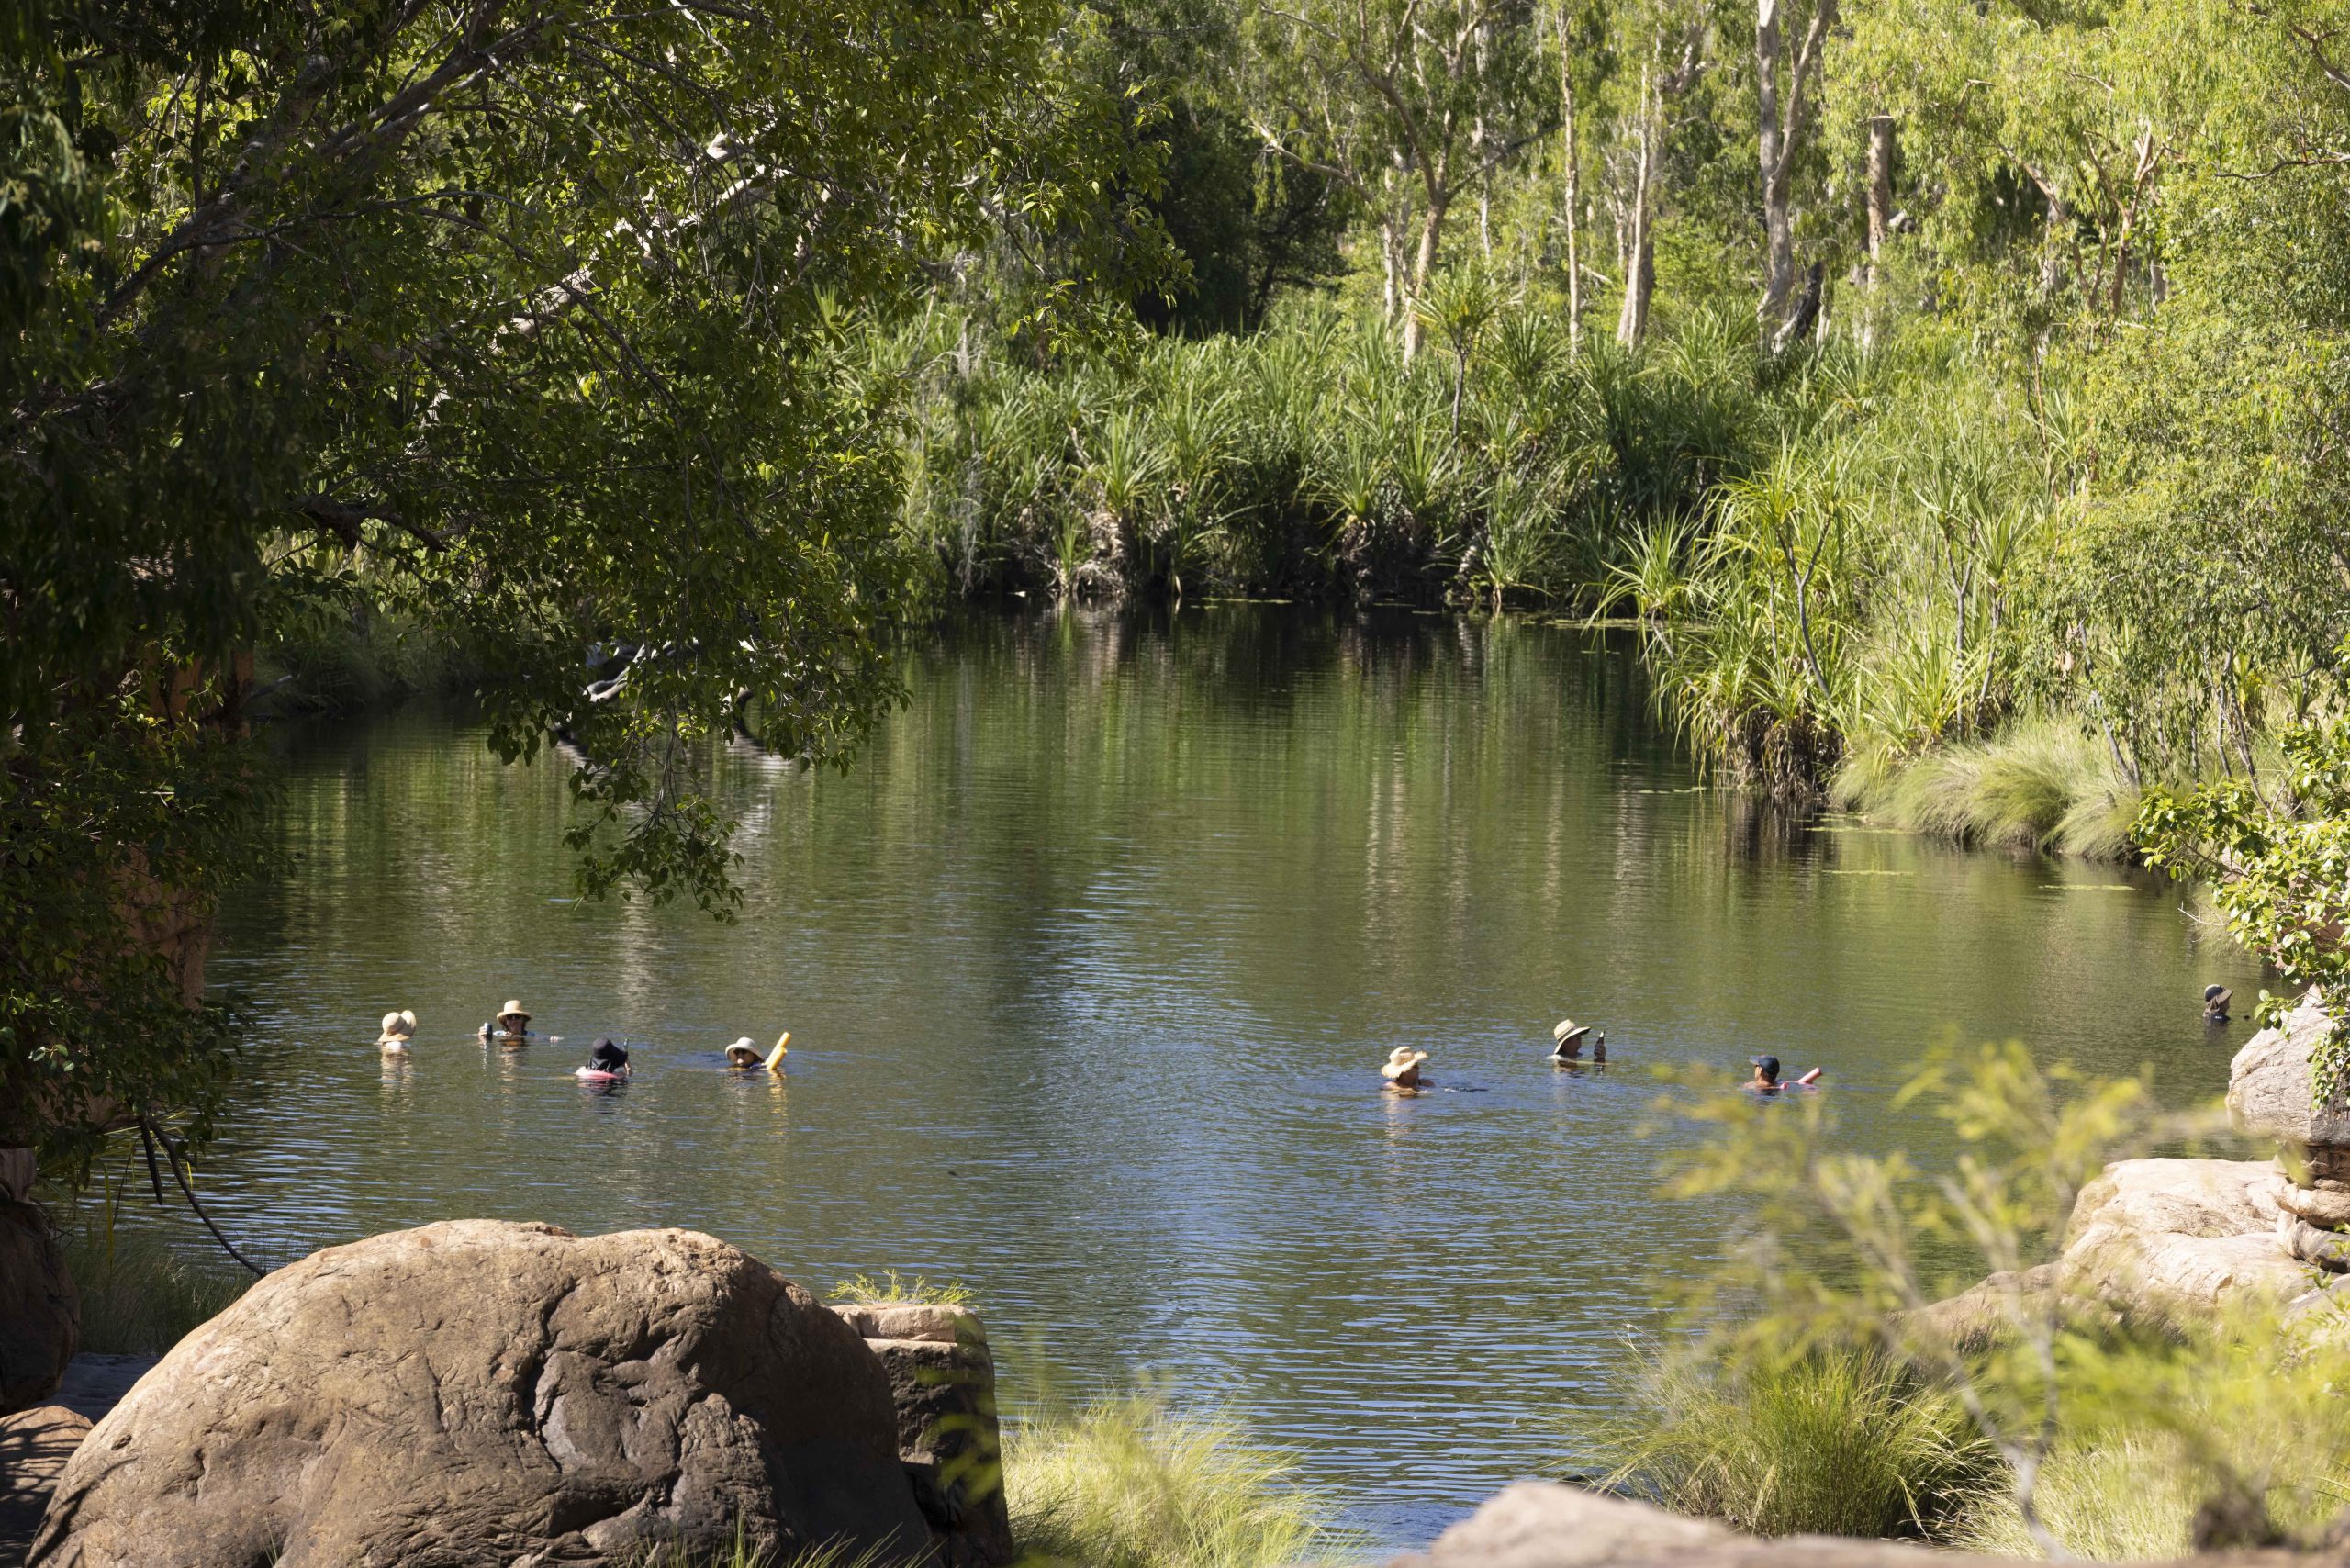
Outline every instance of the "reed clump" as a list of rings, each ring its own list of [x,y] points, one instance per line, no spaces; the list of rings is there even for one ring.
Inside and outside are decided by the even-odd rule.
[[[250,1275],[231,1265],[211,1266],[191,1262],[158,1237],[81,1216],[70,1216],[59,1230],[59,1241],[81,1297],[80,1350],[96,1354],[161,1353],[230,1305],[253,1282]]]
[[[2029,718],[1988,737],[1952,742],[1919,755],[1901,756],[1883,746],[1856,748],[1837,773],[1832,792],[1838,802],[1895,826],[1961,842],[2017,850],[2054,850],[2095,859],[2122,859],[2132,855],[2130,834],[2140,791],[2118,771],[2108,750],[2084,726],[2061,717]]]
[[[1935,1539],[1947,1535],[1997,1471],[1996,1456],[1953,1394],[1882,1353],[1869,1350],[1824,1350],[1736,1365],[1659,1353],[1642,1354],[1628,1413],[1604,1437],[1607,1485],[1646,1496],[1677,1512],[1715,1518],[1762,1536],[1803,1533]]]
[[[1180,1416],[1148,1394],[1101,1400],[1072,1411],[1028,1417],[1005,1434],[1004,1482],[1014,1537],[1027,1562],[1082,1565],[1086,1568],[1269,1568],[1337,1561],[1361,1543],[1329,1526],[1329,1503],[1297,1483],[1289,1460],[1252,1442],[1230,1420]]]

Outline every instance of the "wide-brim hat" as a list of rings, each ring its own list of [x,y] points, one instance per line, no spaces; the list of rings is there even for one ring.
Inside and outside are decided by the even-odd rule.
[[[2232,993],[2230,989],[2217,984],[2213,984],[2207,987],[2203,996],[2207,1005],[2216,1002],[2224,1003],[2232,999]]]
[[[397,1039],[405,1040],[412,1036],[417,1026],[416,1014],[408,1009],[385,1014],[380,1027],[379,1043]]]
[[[1553,1032],[1554,1042],[1562,1047],[1580,1040],[1591,1032],[1591,1025],[1577,1025],[1571,1019],[1565,1019],[1555,1026]]]
[[[501,1020],[509,1016],[519,1016],[527,1021],[532,1016],[522,1005],[519,1000],[509,999],[503,1005],[497,1015]]]
[[[755,1065],[762,1059],[759,1053],[748,1036],[740,1037],[725,1048],[725,1055],[730,1063],[744,1066]]]
[[[1398,1046],[1392,1053],[1388,1060],[1381,1069],[1382,1076],[1392,1081],[1415,1069],[1429,1058],[1429,1053]]]

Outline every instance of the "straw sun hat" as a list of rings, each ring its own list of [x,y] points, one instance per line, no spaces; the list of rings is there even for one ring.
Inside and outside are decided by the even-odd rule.
[[[508,1017],[518,1015],[527,1022],[532,1018],[532,1014],[524,1008],[519,1000],[509,999],[503,1004],[497,1016],[500,1021]]]
[[[403,1010],[387,1013],[382,1019],[378,1045],[408,1043],[417,1026],[416,1015],[412,1011]]]
[[[748,1068],[763,1064],[771,1070],[778,1069],[788,1050],[789,1031],[781,1034],[774,1048],[763,1058],[749,1036],[742,1036],[726,1047],[724,1054],[731,1066]]]
[[[1561,1020],[1553,1029],[1554,1043],[1563,1046],[1590,1033],[1590,1025],[1578,1025],[1570,1018]]]
[[[1393,1082],[1428,1059],[1429,1052],[1416,1051],[1408,1047],[1399,1047],[1394,1048],[1381,1070],[1382,1076]]]

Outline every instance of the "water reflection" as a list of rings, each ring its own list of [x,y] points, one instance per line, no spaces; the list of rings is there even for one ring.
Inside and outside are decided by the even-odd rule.
[[[235,901],[217,973],[254,998],[263,1021],[255,1071],[207,1173],[217,1207],[290,1248],[463,1214],[543,1219],[578,1230],[688,1224],[735,1240],[812,1286],[887,1269],[968,1282],[1007,1347],[1041,1344],[1065,1392],[1151,1370],[1184,1400],[1226,1401],[1396,1540],[1418,1540],[1504,1481],[1574,1459],[1556,1427],[1606,1410],[1624,1327],[1654,1324],[1653,1294],[1717,1255],[1717,1217],[1653,1195],[1687,1128],[1643,1143],[1662,1066],[1741,1067],[1751,1053],[1824,1065],[1853,1138],[1936,1154],[1942,1129],[1888,1099],[1930,1039],[2021,1036],[2094,1071],[2153,1064],[2171,1099],[2214,1092],[2244,1027],[2205,1035],[2197,998],[2205,980],[2257,983],[2238,963],[2199,954],[2167,898],[2111,869],[1967,854],[1706,790],[1661,734],[1629,653],[1554,627],[1210,609],[1155,621],[1049,617],[942,628],[914,650],[912,699],[845,777],[727,755],[747,899],[733,926],[679,907],[571,904],[562,764],[502,768],[460,720],[427,711],[288,734],[283,831],[292,870]],[[426,1019],[469,1018],[518,990],[563,1036],[627,1036],[638,1076],[621,1092],[583,1093],[571,1051],[420,1033],[397,1086],[347,1039],[351,997],[397,995]],[[708,1042],[791,1027],[790,1077],[722,1071]],[[1550,1025],[1567,1013],[1605,1025],[1616,1071],[1548,1062]],[[1382,1094],[1376,1067],[1402,1041],[1431,1048],[1434,1093]],[[366,890],[396,877],[413,892],[398,923],[372,918]],[[1393,1354],[1398,1321],[1430,1327],[1409,1359]]]

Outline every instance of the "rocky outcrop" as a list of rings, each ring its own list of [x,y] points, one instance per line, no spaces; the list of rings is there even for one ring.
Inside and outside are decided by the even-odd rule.
[[[0,1563],[19,1563],[43,1516],[57,1475],[91,1428],[91,1420],[75,1411],[50,1405],[0,1417]]]
[[[581,1238],[548,1226],[461,1220],[326,1249],[274,1274],[177,1346],[96,1426],[62,1473],[31,1559],[42,1568],[245,1568],[265,1562],[289,1568],[450,1568],[490,1562],[520,1568],[628,1563],[655,1541],[715,1551],[742,1535],[755,1550],[789,1551],[828,1540],[912,1556],[925,1555],[927,1531],[900,1462],[888,1375],[850,1327],[768,1267],[711,1237],[675,1229]]]
[[[0,1200],[0,1414],[41,1404],[54,1393],[77,1347],[81,1300],[42,1210],[29,1204]]]
[[[2311,1288],[2311,1271],[2279,1245],[2277,1231],[2283,1214],[2275,1202],[2276,1170],[2268,1162],[2156,1159],[2121,1161],[2109,1167],[2079,1194],[2057,1264],[2057,1284],[2069,1294],[2101,1302],[2132,1321],[2160,1323],[2208,1313],[2221,1303],[2266,1300],[2279,1305]]]
[[[2313,1048],[2330,1030],[2331,1025],[2313,991],[2278,1025],[2256,1032],[2232,1059],[2226,1105],[2239,1127],[2253,1136],[2271,1138],[2295,1151],[2319,1148],[2350,1149],[2350,1108],[2338,1094],[2324,1107],[2314,1106],[2311,1061]]]
[[[1767,1540],[1746,1536],[1719,1524],[1685,1518],[1644,1504],[1555,1484],[1526,1482],[1505,1489],[1468,1519],[1446,1530],[1426,1552],[1393,1559],[1388,1568],[2011,1568],[2012,1560],[1952,1552],[1888,1541],[1807,1536]],[[2279,1550],[2200,1556],[2184,1561],[2204,1568],[2304,1565],[2342,1561],[2338,1552],[2312,1558]]]
[[[890,1377],[901,1453],[940,1553],[948,1568],[993,1568],[1015,1558],[1001,1474],[1001,1439],[996,1408],[994,1369],[983,1323],[975,1313],[953,1305],[864,1302],[834,1307],[879,1358]]]
[[[1684,1517],[1641,1503],[1552,1484],[1522,1483],[1505,1489],[1469,1518],[1445,1530],[1427,1552],[1395,1558],[1389,1568],[1951,1568],[1985,1561],[1896,1543],[1811,1536],[1763,1540],[1744,1535],[1720,1524]]]

